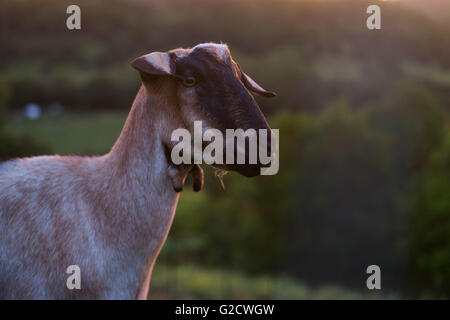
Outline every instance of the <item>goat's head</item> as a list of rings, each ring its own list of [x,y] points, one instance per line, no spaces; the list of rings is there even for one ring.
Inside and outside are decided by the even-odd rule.
[[[223,44],[206,43],[198,45],[190,49],[177,49],[166,52],[154,52],[140,57],[132,61],[132,66],[139,71],[144,82],[163,76],[172,78],[177,83],[174,87],[176,91],[177,102],[182,121],[181,125],[190,131],[193,136],[194,121],[202,121],[203,130],[212,129],[219,129],[225,138],[227,129],[241,129],[245,131],[253,128],[257,134],[260,129],[267,130],[267,154],[272,155],[270,147],[271,131],[269,125],[251,93],[267,97],[274,97],[274,93],[265,90],[241,70],[240,66],[232,59],[227,45]],[[235,161],[239,152],[245,151],[245,164],[237,164],[237,160],[230,164],[213,163],[213,166],[223,169],[236,171],[248,177],[258,175],[263,165],[258,158],[256,163],[250,164],[248,159],[249,151],[249,138],[246,137],[245,148],[239,150],[235,147],[233,156]],[[226,151],[224,147],[224,160]],[[260,142],[257,137],[258,147]]]

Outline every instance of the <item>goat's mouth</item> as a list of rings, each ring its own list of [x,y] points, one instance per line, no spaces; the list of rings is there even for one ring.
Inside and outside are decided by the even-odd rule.
[[[260,166],[256,164],[233,164],[231,165],[213,165],[213,167],[228,171],[232,171],[237,172],[248,178],[254,177],[260,175],[261,171],[261,166]]]
[[[231,164],[225,163],[221,164],[213,163],[212,166],[218,169],[229,171],[233,171],[239,173],[244,176],[249,178],[261,175],[262,168],[267,168],[271,166],[271,162],[264,164],[259,161],[255,163],[251,163],[249,157],[248,149],[246,149],[245,160],[242,164],[237,161],[237,151],[235,150],[233,161]],[[267,156],[272,159],[275,155],[268,151]]]

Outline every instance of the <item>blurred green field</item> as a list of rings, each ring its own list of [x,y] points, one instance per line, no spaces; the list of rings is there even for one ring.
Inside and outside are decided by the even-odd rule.
[[[382,296],[380,292],[372,291],[359,292],[350,290],[337,286],[329,286],[309,287],[287,276],[274,277],[270,276],[247,276],[241,273],[217,269],[206,269],[187,264],[178,266],[169,266],[162,263],[157,263],[154,270],[149,293],[149,299],[286,299],[290,300],[297,299],[307,300],[312,299],[317,300],[340,299],[396,299],[396,295]]]
[[[44,116],[38,120],[26,120],[21,117],[10,117],[9,121],[6,125],[6,130],[12,134],[17,136],[26,135],[33,137],[37,142],[49,147],[52,152],[56,154],[70,154],[95,155],[107,153],[119,135],[127,114],[126,112],[102,112],[100,113],[69,113],[59,116]]]

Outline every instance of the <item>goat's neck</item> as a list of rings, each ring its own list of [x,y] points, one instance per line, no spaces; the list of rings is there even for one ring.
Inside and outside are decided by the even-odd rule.
[[[108,245],[113,247],[118,253],[112,253],[114,257],[120,256],[120,261],[116,261],[121,272],[130,273],[124,281],[136,282],[138,276],[140,299],[146,294],[152,266],[165,240],[172,222],[179,195],[175,192],[167,175],[168,161],[166,155],[165,144],[171,132],[177,125],[173,110],[174,104],[162,98],[160,92],[149,93],[146,88],[142,86],[135,100],[120,136],[109,154],[105,156],[104,168],[106,175],[110,177],[105,190],[107,202],[103,205],[106,209],[103,224],[110,227],[106,232]]]

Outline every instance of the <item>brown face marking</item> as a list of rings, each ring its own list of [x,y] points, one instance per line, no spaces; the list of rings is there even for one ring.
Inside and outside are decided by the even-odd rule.
[[[253,130],[264,129],[270,132],[270,128],[266,120],[249,89],[245,85],[243,79],[243,73],[237,63],[233,61],[226,45],[202,44],[176,55],[174,62],[175,68],[175,76],[180,79],[195,78],[195,86],[183,86],[183,81],[179,81],[177,91],[178,103],[186,127],[192,132],[194,121],[202,120],[204,129],[213,128],[218,129],[225,135],[227,129],[255,129]],[[229,170],[235,170],[247,176],[253,176],[259,173],[259,165],[224,165],[220,167]]]
[[[179,105],[184,105],[188,104],[190,108],[194,108],[197,119],[193,120],[209,120],[210,125],[224,132],[227,129],[234,129],[241,128],[245,130],[249,128],[260,129],[267,129],[268,125],[253,97],[244,85],[239,77],[238,70],[229,53],[226,45],[208,45],[206,44],[195,47],[187,54],[176,59],[175,63],[177,76],[184,78],[189,77],[194,77],[197,83],[194,87],[186,88],[181,87],[180,90],[184,93],[188,92],[190,94],[182,94],[182,100]]]

